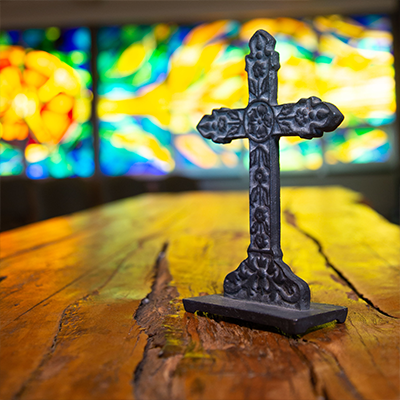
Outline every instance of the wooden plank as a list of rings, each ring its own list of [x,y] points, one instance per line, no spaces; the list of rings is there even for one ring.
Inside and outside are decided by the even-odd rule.
[[[364,297],[368,304],[391,316],[400,318],[400,293],[399,289],[400,275],[400,230],[398,226],[390,223],[363,203],[359,194],[346,189],[334,188],[291,188],[283,192],[283,208],[287,215],[295,215],[295,219],[290,222],[315,241],[319,246],[327,263],[339,273],[341,277],[349,283],[359,296]]]
[[[133,199],[117,201],[101,207],[97,207],[87,211],[76,213],[70,216],[66,216],[54,218],[49,221],[44,221],[32,224],[24,227],[1,233],[0,259],[16,255],[54,243],[60,242],[73,237],[84,240],[89,236],[95,235],[99,232],[103,232],[110,226],[114,226],[117,224],[119,228],[124,230],[135,226],[139,223],[148,223],[154,220],[168,210],[174,212],[171,208],[171,204],[167,199],[169,195],[157,195],[149,196],[141,195]],[[122,216],[130,216],[125,220]]]
[[[143,241],[155,237],[160,237],[160,249],[164,240],[162,227],[173,223],[174,216],[179,213],[179,209],[170,213],[165,210],[171,210],[171,205],[180,204],[165,197],[158,202],[164,206],[153,207],[152,202],[145,201],[151,205],[143,206],[141,199],[133,201],[131,205],[127,202],[120,202],[119,217],[115,214],[116,205],[104,207],[102,214],[97,209],[93,212],[83,213],[87,222],[84,229],[87,233],[85,237],[79,234],[68,236],[61,240],[53,240],[53,237],[47,237],[42,245],[37,246],[36,236],[32,241],[36,244],[28,251],[18,252],[1,262],[1,274],[8,277],[2,283],[3,291],[0,297],[1,303],[1,322],[5,324],[31,308],[74,282],[91,273],[96,275],[103,264],[108,268],[108,263],[121,252],[134,251]],[[42,230],[48,231],[48,226],[54,222],[58,227],[59,219],[54,220],[39,224],[37,236],[42,236]],[[77,217],[81,219],[80,215],[71,217],[72,221]],[[18,274],[13,273],[18,269]]]
[[[36,399],[40,398],[53,399],[79,399],[94,398],[99,399],[122,398],[133,398],[131,382],[133,371],[142,358],[147,336],[141,333],[140,328],[133,318],[140,301],[150,289],[152,265],[155,261],[153,257],[161,249],[155,240],[144,243],[139,251],[120,256],[117,262],[110,263],[109,274],[80,280],[78,285],[71,285],[71,291],[54,296],[48,304],[36,308],[14,323],[10,324],[2,339],[6,352],[8,347],[9,330],[13,331],[12,342],[18,341],[22,346],[18,348],[18,364],[20,375],[26,371],[28,361],[36,366],[13,396],[19,399]],[[12,351],[5,354],[6,360],[15,358],[16,348]],[[30,349],[32,342],[36,344],[37,350]],[[16,368],[12,368],[14,373],[9,381],[15,376]],[[110,269],[113,264],[117,264],[114,270]],[[67,304],[60,315],[59,310]],[[55,310],[47,316],[49,309]],[[31,323],[36,320],[36,327]],[[31,352],[37,353],[32,358]]]
[[[84,390],[88,396],[91,389],[95,398],[99,397],[97,381],[102,372],[107,377],[106,372],[117,381],[110,385],[109,391],[120,394],[123,387],[131,393],[132,358],[129,378],[123,370],[120,377],[120,363],[135,348],[137,364],[145,343],[145,336],[134,335],[139,330],[132,317],[140,301],[149,292],[152,281],[152,269],[165,240],[163,236],[164,226],[171,225],[180,212],[179,202],[170,196],[153,196],[124,201],[67,218],[58,218],[28,227],[19,240],[20,230],[3,235],[12,241],[0,241],[8,257],[2,261],[1,275],[6,277],[1,283],[1,337],[0,358],[8,362],[1,362],[1,376],[7,384],[0,387],[0,398],[29,397],[36,387],[33,383],[43,375],[47,386],[42,393],[51,393],[50,385],[61,397],[64,389],[66,398],[71,398],[72,390],[80,400]],[[90,362],[101,342],[96,338],[96,327],[99,332],[108,331],[114,340],[112,357],[120,356],[121,361],[108,360],[112,353],[99,353],[95,364]],[[81,380],[81,389],[75,381],[79,376],[70,373],[70,367],[80,362],[88,374],[92,373],[92,386]],[[58,361],[59,342],[62,336],[62,344],[71,342],[79,348],[80,357],[76,357],[71,349],[71,357]],[[83,317],[80,313],[73,317],[73,325],[77,328],[68,333],[72,311],[83,308],[87,310]],[[75,230],[68,236],[56,231],[61,226],[68,222]],[[131,330],[134,340],[121,340],[121,334],[127,335],[127,330]],[[105,316],[97,311],[92,315],[88,304],[93,304],[93,310],[103,309]],[[62,366],[56,375],[51,372],[54,368],[54,364]],[[19,243],[25,239],[23,251],[19,251]],[[90,331],[94,334],[79,336],[83,331]],[[85,346],[81,343],[88,339],[92,346]],[[108,391],[104,388],[101,391],[107,399]],[[108,322],[109,315],[113,317],[113,323]]]
[[[282,202],[284,213],[282,229],[284,258],[300,276],[310,283],[313,301],[349,306],[349,317],[344,325],[329,324],[300,338],[288,338],[274,331],[184,313],[181,301],[182,297],[222,292],[223,277],[245,258],[248,244],[248,198],[246,193],[192,193],[181,195],[147,195],[65,218],[62,223],[71,226],[71,234],[53,233],[44,238],[37,237],[51,230],[61,222],[58,218],[38,225],[36,237],[32,227],[10,233],[11,244],[2,263],[3,275],[8,276],[0,283],[3,297],[0,306],[2,322],[0,355],[2,380],[0,399],[152,399],[329,399],[397,399],[399,395],[399,319],[387,316],[394,308],[392,300],[383,302],[374,293],[382,282],[379,277],[372,282],[363,281],[357,262],[336,263],[334,245],[343,246],[349,260],[355,260],[367,233],[353,235],[345,233],[347,244],[335,227],[334,218],[363,220],[363,212],[375,225],[376,239],[367,241],[371,253],[391,263],[371,264],[377,275],[395,272],[396,227],[390,226],[369,210],[354,204],[355,194],[345,190],[333,188],[314,193],[313,213],[309,213],[297,203],[311,200],[309,189],[283,189]],[[393,282],[385,287],[386,299],[394,299],[399,289]],[[393,236],[388,247],[378,248],[380,234]],[[170,243],[166,255],[156,262],[165,242]],[[340,212],[335,208],[338,200],[346,204]],[[356,222],[344,221],[345,226],[354,230]],[[361,249],[363,265],[368,266]],[[328,226],[322,228],[325,218]]]
[[[162,275],[171,273],[171,283],[151,296],[148,308],[162,310],[163,321],[156,324],[148,319],[146,309],[142,309],[138,320],[152,336],[140,369],[136,371],[136,393],[138,398],[179,399],[245,399],[249,398],[266,399],[397,399],[399,395],[399,320],[385,315],[365,302],[332,267],[326,265],[326,260],[315,241],[284,220],[282,228],[285,259],[299,275],[310,283],[313,301],[349,306],[349,316],[345,325],[330,324],[324,328],[310,333],[301,338],[287,338],[272,331],[256,329],[188,314],[183,311],[180,301],[183,297],[222,291],[222,277],[237,266],[245,255],[248,239],[243,217],[239,212],[246,208],[248,196],[209,194],[192,209],[189,219],[193,222],[184,230],[184,235],[177,232],[171,241],[167,256],[168,264],[161,264]],[[163,309],[158,302],[172,286],[180,295],[176,298],[168,298],[173,305]],[[347,200],[348,192],[339,190],[335,199]],[[332,197],[332,191],[320,199],[326,205]],[[205,211],[205,203],[210,210],[209,216]],[[358,248],[353,247],[354,258]],[[238,231],[231,229],[237,224]]]

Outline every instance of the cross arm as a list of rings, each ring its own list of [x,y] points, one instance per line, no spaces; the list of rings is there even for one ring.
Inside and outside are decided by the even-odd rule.
[[[243,123],[245,109],[236,109],[232,110],[227,108],[222,108],[220,109],[214,109],[211,115],[205,115],[201,120],[197,126],[197,129],[201,134],[204,137],[211,140],[216,143],[229,143],[234,139],[247,138]]]
[[[299,136],[306,139],[311,139],[315,137],[321,137],[324,132],[330,132],[336,129],[344,119],[343,114],[339,111],[337,107],[332,104],[327,102],[322,102],[318,97],[311,97],[307,99],[302,99],[295,103],[273,106],[276,121],[272,134],[280,136]]]

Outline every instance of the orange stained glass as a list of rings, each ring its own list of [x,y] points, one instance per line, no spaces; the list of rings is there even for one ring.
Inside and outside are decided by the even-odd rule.
[[[57,178],[72,176],[91,176],[94,166],[90,119],[92,94],[90,89],[91,79],[89,68],[90,32],[85,28],[61,29],[54,27],[46,29],[30,29],[23,31],[0,31],[0,175],[17,175],[24,171],[31,178],[44,178],[50,176]],[[18,166],[23,156],[26,162]]]
[[[42,51],[29,51],[17,46],[10,46],[0,51],[3,68],[0,71],[1,98],[0,121],[3,126],[3,139],[8,141],[26,139],[30,131],[37,142],[48,144],[57,144],[63,137],[74,122],[74,114],[70,112],[75,104],[76,98],[80,96],[81,88],[79,78],[73,69],[53,55]]]

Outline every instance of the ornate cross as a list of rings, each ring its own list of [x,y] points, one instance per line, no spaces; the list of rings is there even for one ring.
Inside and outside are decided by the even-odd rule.
[[[250,234],[251,238],[247,257],[236,270],[227,275],[224,282],[224,297],[215,295],[183,300],[187,311],[205,311],[250,321],[249,317],[244,317],[207,306],[216,302],[227,310],[244,308],[245,314],[259,302],[270,307],[264,314],[268,314],[268,310],[294,310],[310,311],[310,292],[308,284],[293,273],[288,265],[283,262],[280,241],[280,182],[279,159],[279,137],[284,136],[299,136],[305,139],[320,137],[326,132],[334,131],[344,118],[340,111],[333,105],[314,97],[299,100],[297,103],[277,105],[277,72],[280,66],[278,53],[274,50],[276,41],[272,36],[263,30],[258,30],[250,40],[250,54],[246,56],[246,70],[248,74],[249,92],[249,105],[243,109],[233,109],[221,108],[202,118],[197,128],[203,136],[217,143],[230,143],[233,139],[248,138],[250,143]],[[327,305],[320,306],[340,308],[341,314],[330,320],[337,319],[344,323],[343,314],[345,308]],[[286,329],[282,324],[263,322],[259,319],[252,322],[260,322]],[[313,327],[317,322],[326,323],[312,320]],[[229,299],[237,300],[233,304]],[[326,308],[322,314],[327,312]]]

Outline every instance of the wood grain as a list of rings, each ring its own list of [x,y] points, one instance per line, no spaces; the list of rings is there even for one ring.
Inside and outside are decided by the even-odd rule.
[[[294,225],[318,244],[319,248],[327,263],[339,273],[358,294],[376,308],[388,315],[400,318],[400,293],[399,289],[400,275],[400,255],[399,242],[400,238],[399,227],[390,223],[363,203],[361,198],[358,194],[345,189],[337,188],[331,188],[319,189],[315,188],[301,189],[291,188],[286,191],[287,195],[283,197],[284,202],[282,207],[285,211],[295,215]],[[328,197],[330,202],[324,202]]]
[[[181,301],[183,297],[204,294],[221,293],[224,275],[236,267],[245,256],[248,243],[248,199],[246,193],[194,193],[175,195],[145,195],[67,217],[55,219],[1,234],[1,296],[0,399],[116,399],[316,399],[399,399],[399,287],[400,231],[363,204],[356,193],[340,188],[284,188],[282,192],[282,243],[285,260],[297,274],[311,285],[312,301],[343,305],[350,309],[346,324],[330,324],[299,337],[286,337],[273,330],[185,313]]]
[[[89,338],[95,350],[99,345],[95,330],[111,333],[105,338],[114,337],[108,326],[108,319],[99,312],[87,311],[84,318],[78,311],[84,309],[93,304],[92,299],[103,299],[102,304],[112,308],[108,312],[114,313],[115,325],[125,326],[125,336],[130,331],[139,331],[132,318],[136,308],[151,288],[153,267],[164,243],[163,226],[172,224],[174,218],[179,212],[179,202],[170,198],[160,199],[141,197],[132,202],[127,201],[66,218],[58,218],[27,227],[28,232],[20,237],[21,229],[7,233],[6,250],[7,258],[2,260],[1,275],[7,277],[1,283],[1,361],[1,374],[6,384],[0,386],[0,398],[41,398],[38,376],[46,376],[42,393],[47,393],[50,386],[56,391],[59,398],[81,398],[81,388],[89,386],[79,374],[71,374],[69,368],[77,358],[74,349],[71,356],[57,361],[60,338],[67,339],[62,334],[65,327],[70,328],[71,311],[77,311],[73,316],[74,328],[67,336],[75,344],[84,348],[87,354],[83,362],[90,365],[95,374],[93,384],[102,376],[102,364],[92,364],[93,349],[87,349],[81,332],[86,332],[88,321],[93,328]],[[119,361],[103,359],[103,368],[118,381],[119,390],[115,391],[115,385],[110,386],[111,392],[120,393]],[[129,343],[134,347],[136,342],[143,345],[143,338],[136,337],[128,343],[115,336],[121,354],[131,351],[123,347]],[[77,230],[62,238],[59,232],[52,235],[48,232],[57,231],[58,226],[64,227],[66,222]],[[47,370],[52,371],[54,362],[61,367],[57,374],[41,372]],[[130,384],[132,371],[130,371],[125,388],[129,389],[124,395],[132,393]],[[107,391],[101,390],[107,399]],[[136,362],[142,358],[140,352]],[[49,399],[54,398],[49,391]],[[58,380],[64,384],[59,387]],[[96,390],[93,395],[98,398]],[[118,352],[111,357],[117,357]]]

